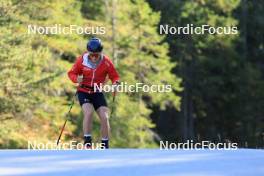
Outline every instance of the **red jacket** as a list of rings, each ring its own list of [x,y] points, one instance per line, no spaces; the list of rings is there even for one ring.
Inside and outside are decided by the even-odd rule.
[[[107,56],[103,55],[103,57],[99,63],[96,68],[92,68],[88,61],[88,53],[84,53],[83,55],[78,57],[75,63],[72,68],[68,72],[68,76],[71,80],[73,83],[77,83],[77,79],[78,75],[83,75],[83,81],[81,84],[89,87],[93,87],[96,82],[98,86],[100,83],[104,83],[106,80],[107,74],[113,84],[119,81],[119,76],[112,62]],[[85,92],[92,93],[93,92],[79,86],[78,86],[77,90]]]

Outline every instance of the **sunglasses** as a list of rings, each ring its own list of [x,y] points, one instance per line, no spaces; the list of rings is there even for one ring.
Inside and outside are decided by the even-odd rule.
[[[99,58],[101,54],[102,53],[89,53],[90,58],[91,57],[94,57]]]

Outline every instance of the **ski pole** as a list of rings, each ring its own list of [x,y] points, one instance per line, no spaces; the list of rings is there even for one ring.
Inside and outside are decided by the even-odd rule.
[[[110,120],[110,116],[111,118],[114,110],[114,106],[116,94],[116,92],[114,92],[113,95],[113,97],[112,101],[113,105],[112,105],[110,114],[109,118]]]
[[[64,130],[64,129],[69,118],[66,118],[66,119],[61,129],[60,135],[59,136],[57,140],[57,147],[60,141],[60,139]],[[74,100],[77,93],[77,91],[74,96],[72,98],[72,102],[71,102],[69,110],[66,116],[68,116],[66,117],[70,116],[70,113],[72,108],[74,104]]]

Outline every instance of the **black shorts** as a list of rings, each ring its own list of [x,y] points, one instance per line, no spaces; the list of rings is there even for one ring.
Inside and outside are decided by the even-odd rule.
[[[85,103],[89,103],[93,105],[93,106],[96,111],[99,107],[103,106],[107,106],[107,103],[103,93],[102,92],[90,93],[89,93],[78,91],[77,96],[78,94],[78,99],[81,106]]]

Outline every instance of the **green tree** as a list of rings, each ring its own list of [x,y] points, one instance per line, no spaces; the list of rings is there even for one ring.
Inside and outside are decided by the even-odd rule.
[[[2,13],[0,18],[1,38],[0,60],[1,64],[1,74],[0,78],[1,82],[0,95],[1,101],[0,106],[1,130],[0,143],[1,147],[27,147],[27,140],[48,141],[53,141],[56,139],[59,127],[64,121],[62,112],[66,112],[68,107],[67,102],[68,97],[66,96],[70,91],[71,85],[67,80],[65,73],[70,66],[69,63],[61,59],[64,52],[76,52],[77,48],[66,48],[74,42],[83,38],[68,38],[64,36],[57,36],[31,35],[27,34],[27,25],[34,24],[41,26],[48,26],[56,23],[63,23],[62,19],[66,17],[71,17],[66,8],[70,4],[74,4],[74,1],[69,1],[65,5],[64,11],[60,11],[61,7],[61,3],[57,1],[52,2],[46,1],[5,1],[1,1],[0,7]],[[69,129],[74,128],[69,125]],[[77,19],[70,18],[75,21]]]
[[[109,41],[105,45],[105,50],[113,59],[121,75],[121,80],[130,84],[135,84],[139,82],[146,84],[171,84],[174,91],[180,91],[179,87],[180,79],[171,74],[171,70],[175,63],[171,63],[167,55],[167,45],[162,42],[163,37],[159,36],[156,31],[159,20],[159,14],[153,12],[147,3],[142,0],[133,1],[115,0],[110,1],[106,1],[104,9],[106,9],[105,21],[107,21],[107,29],[112,29],[104,38]],[[112,137],[114,140],[114,145],[122,147],[140,147],[153,146],[153,133],[150,129],[154,127],[149,116],[152,110],[151,107],[158,104],[158,108],[164,108],[167,104],[179,109],[180,98],[173,92],[167,93],[120,93],[117,97],[116,107],[116,112],[111,120],[112,126]]]
[[[173,91],[179,91],[179,79],[169,72],[176,63],[170,63],[167,53],[168,46],[163,42],[163,38],[156,33],[156,26],[159,21],[159,14],[152,11],[144,0],[133,1],[116,0],[110,1],[78,1],[70,0],[62,2],[57,0],[53,1],[32,1],[5,0],[0,2],[0,27],[1,31],[0,38],[0,64],[1,72],[0,79],[1,83],[0,92],[0,148],[25,148],[29,139],[44,142],[56,140],[59,130],[65,119],[65,115],[69,107],[68,105],[76,89],[67,77],[67,73],[76,57],[84,52],[87,39],[92,35],[80,35],[76,34],[66,35],[50,35],[28,34],[27,25],[48,26],[59,24],[63,27],[73,24],[80,26],[106,26],[107,34],[102,36],[105,47],[105,52],[111,56],[121,75],[122,81],[132,84],[139,82],[147,84],[171,84]],[[178,109],[180,98],[171,92],[167,94],[131,93],[120,93],[117,97],[114,114],[111,120],[112,128],[111,147],[151,147],[155,146],[152,129],[154,126],[149,117],[154,105],[159,108],[163,108],[169,105]],[[76,139],[80,141],[82,136],[81,125],[81,107],[75,106],[72,111],[72,120],[68,123],[62,140]],[[96,118],[95,122],[94,137],[99,139],[99,122]],[[111,108],[111,97],[109,93],[108,100]]]
[[[180,64],[173,71],[182,77],[184,90],[182,97],[182,107],[179,113],[174,110],[175,117],[181,117],[180,124],[181,130],[175,130],[174,134],[182,134],[180,135],[171,137],[178,140],[187,139],[221,141],[230,140],[234,142],[238,142],[240,146],[245,146],[246,141],[252,147],[259,146],[260,141],[262,141],[263,126],[261,122],[262,104],[260,100],[263,95],[260,91],[263,85],[263,81],[260,71],[262,67],[260,58],[263,54],[261,49],[263,44],[260,18],[261,10],[263,5],[256,2],[233,0],[232,2],[225,0],[178,1],[169,1],[165,2],[158,0],[149,0],[149,2],[155,10],[161,10],[161,24],[168,24],[172,26],[185,26],[189,23],[198,26],[205,24],[212,26],[238,26],[239,33],[236,35],[169,35],[165,37],[170,46],[170,56]],[[248,61],[255,60],[259,64],[253,64]],[[248,26],[254,26],[250,31]]]

